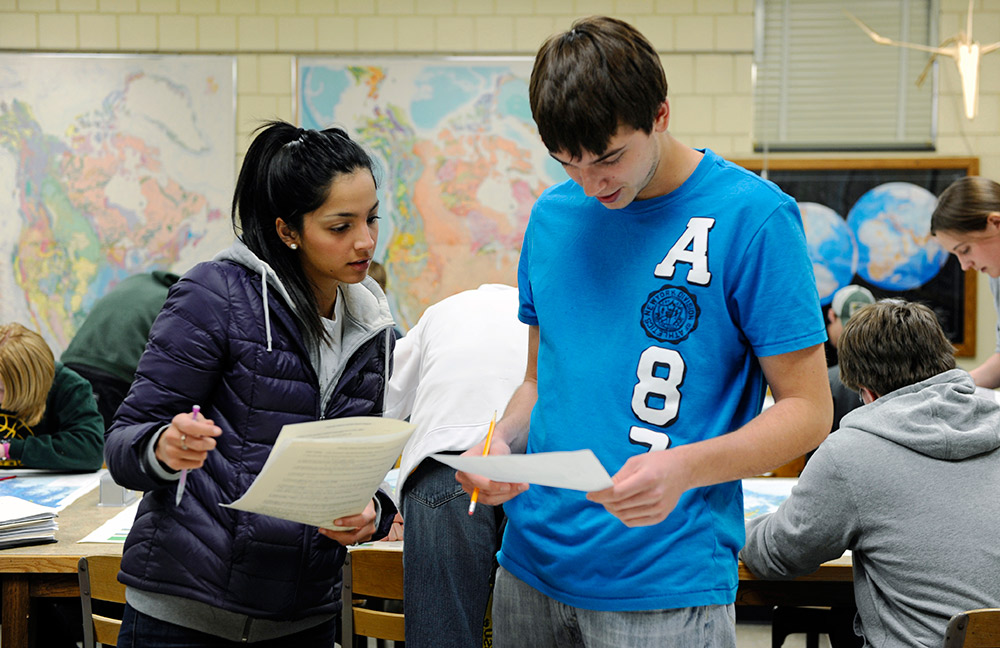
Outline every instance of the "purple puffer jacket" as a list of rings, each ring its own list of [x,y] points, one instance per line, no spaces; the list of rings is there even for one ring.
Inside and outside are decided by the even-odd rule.
[[[291,620],[340,610],[340,575],[346,549],[305,525],[218,506],[240,498],[260,472],[282,425],[324,418],[381,415],[392,321],[384,295],[372,281],[342,287],[346,305],[344,353],[349,354],[325,411],[321,411],[319,385],[295,317],[272,270],[266,291],[260,275],[231,259],[198,264],[174,286],[153,327],[133,384],[106,437],[106,463],[118,484],[146,492],[124,548],[121,579],[126,585],[152,592],[184,597],[257,618]],[[223,431],[202,469],[189,471],[183,501],[175,507],[176,481],[161,481],[143,462],[148,440],[179,412],[189,411],[194,404]],[[377,537],[386,535],[396,508],[381,492],[382,516]]]

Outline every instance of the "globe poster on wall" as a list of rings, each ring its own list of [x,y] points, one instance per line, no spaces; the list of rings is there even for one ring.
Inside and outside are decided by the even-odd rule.
[[[957,260],[938,244],[929,232],[930,218],[941,191],[961,176],[978,174],[978,158],[925,158],[886,159],[769,159],[765,176],[797,201],[800,209],[824,315],[837,289],[852,283],[868,287],[877,298],[894,297],[924,303],[934,310],[960,357],[975,354],[975,272],[963,272]],[[762,174],[762,160],[735,160],[738,164]]]

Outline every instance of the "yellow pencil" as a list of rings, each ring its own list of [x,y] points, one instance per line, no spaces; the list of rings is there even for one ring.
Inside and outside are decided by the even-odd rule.
[[[490,423],[483,451],[483,456],[488,456],[496,421],[496,412],[495,410],[492,419]],[[470,516],[474,514],[479,493],[478,487],[473,491],[468,512]]]

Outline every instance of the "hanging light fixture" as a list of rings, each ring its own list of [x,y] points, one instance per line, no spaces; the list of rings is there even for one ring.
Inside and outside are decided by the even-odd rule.
[[[945,40],[937,47],[933,47],[915,43],[896,41],[878,34],[855,16],[845,10],[845,14],[853,21],[877,44],[903,47],[931,53],[931,57],[917,81],[918,87],[922,83],[937,56],[949,56],[954,60],[957,66],[962,86],[963,99],[966,118],[970,120],[974,119],[978,111],[979,78],[981,57],[1000,48],[1000,40],[984,47],[972,39],[973,15],[973,0],[969,0],[966,29]]]

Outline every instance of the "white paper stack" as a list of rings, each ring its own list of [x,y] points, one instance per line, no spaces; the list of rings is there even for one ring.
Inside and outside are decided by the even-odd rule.
[[[260,473],[242,497],[224,506],[325,528],[337,529],[332,520],[361,513],[399,456],[416,426],[400,420],[376,417],[348,417],[287,425],[283,427]]]
[[[0,549],[28,545],[44,544],[56,542],[55,533],[58,527],[56,520],[58,513],[56,508],[41,505],[12,496],[0,496]]]

